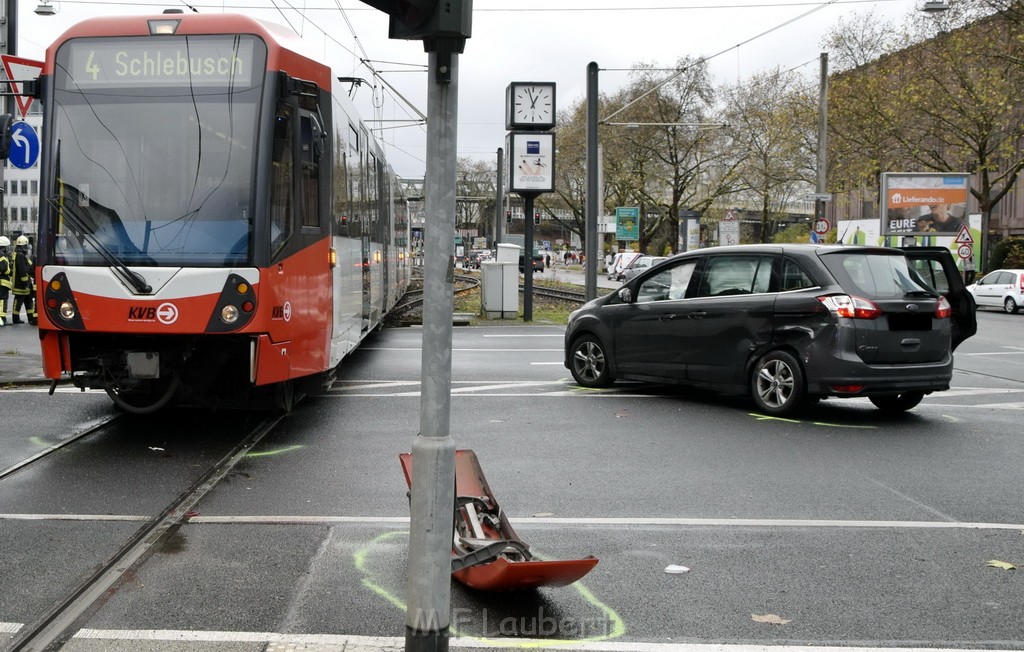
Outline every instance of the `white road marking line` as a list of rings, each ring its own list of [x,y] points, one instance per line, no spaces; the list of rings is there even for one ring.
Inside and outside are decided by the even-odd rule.
[[[452,348],[453,352],[463,353],[468,352],[473,353],[477,353],[536,352],[556,352],[560,354],[564,353],[564,349],[560,347],[558,348],[545,348],[541,349],[521,348]],[[418,352],[422,351],[422,347],[376,347],[372,348],[360,349],[364,350],[398,352]]]
[[[18,632],[23,627],[23,623],[0,622],[0,633],[8,633],[13,634]]]
[[[31,514],[9,513],[0,513],[0,520],[45,520],[68,521],[110,521],[133,522],[148,522],[152,520],[152,517],[137,515],[110,515],[70,514]]]
[[[525,392],[502,392],[480,391],[491,387],[452,389],[452,398],[465,397],[520,398],[560,398],[569,397],[630,399],[649,398],[670,398],[674,395],[669,392],[657,394],[639,392],[631,387],[599,389],[587,389],[571,385],[566,385],[572,389],[549,391]],[[983,409],[1024,410],[1024,402],[988,403],[982,405],[962,404],[955,405],[942,401],[943,395],[937,395],[933,398],[929,397],[913,409],[967,410]],[[421,396],[421,391],[367,393],[355,393],[362,388],[334,388],[318,396],[342,398],[417,398]],[[825,405],[871,405],[867,397],[826,399]],[[512,383],[502,383],[503,386],[523,387]],[[564,383],[557,381],[549,384],[559,385]],[[540,385],[540,382],[527,385]]]
[[[839,520],[722,518],[622,517],[516,517],[509,520],[517,526],[541,525],[622,527],[627,526],[730,527],[801,528],[839,528],[990,530],[1024,530],[1024,524],[944,521]],[[409,525],[409,516],[322,516],[300,515],[197,515],[186,518],[188,524],[345,525]],[[147,520],[143,517],[130,516],[114,517],[103,515],[58,515],[15,515],[27,520]]]
[[[955,356],[974,357],[996,355],[1019,355],[1024,354],[1024,350],[1015,350],[1011,351],[985,352],[979,352],[955,354]]]
[[[925,397],[928,398],[954,397],[980,395],[1001,394],[1024,393],[1024,388],[950,388],[952,389],[936,393]]]
[[[511,397],[530,398],[553,398],[575,396],[580,396],[580,390],[566,391],[537,392],[533,393],[519,392],[496,393],[480,392],[465,392],[456,394],[453,389],[453,397],[486,397],[507,398]],[[372,393],[360,394],[333,392],[337,398],[405,398],[419,397],[421,392],[413,392],[385,393]],[[586,390],[586,395],[596,397],[625,398],[665,398],[665,395],[651,394],[635,394],[603,391],[599,390]],[[318,396],[330,397],[332,392],[327,392]]]
[[[833,646],[700,643],[658,643],[615,640],[591,642],[551,639],[454,637],[448,640],[451,648],[486,649],[502,648],[511,649],[566,649],[590,652],[875,652],[938,652],[948,650],[960,652],[975,652],[973,648]],[[406,639],[399,637],[311,634],[287,634],[264,632],[174,630],[119,630],[81,629],[73,637],[79,639],[108,640],[168,641],[172,642],[271,643],[310,646],[329,646],[346,649],[350,646],[392,652],[404,649]],[[985,648],[985,652],[1010,652],[1011,648],[1001,650]]]
[[[530,386],[550,386],[554,385],[561,386],[565,386],[565,382],[561,380],[555,381],[542,381],[522,383],[521,381],[515,381],[496,383],[488,385],[463,387],[458,387],[451,390],[452,394],[459,393],[473,392],[485,390],[493,390],[507,388],[520,388],[525,385]]]
[[[527,334],[523,335],[507,334],[486,334],[482,336],[485,338],[529,338],[534,337],[553,338],[555,337],[564,339],[564,333],[551,333],[549,334]]]

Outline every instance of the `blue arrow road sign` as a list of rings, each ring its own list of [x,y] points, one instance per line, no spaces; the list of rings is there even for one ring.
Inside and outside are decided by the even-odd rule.
[[[25,122],[20,121],[14,123],[11,127],[9,158],[11,164],[20,169],[27,169],[32,167],[38,159],[40,151],[40,145],[39,138],[32,126]]]

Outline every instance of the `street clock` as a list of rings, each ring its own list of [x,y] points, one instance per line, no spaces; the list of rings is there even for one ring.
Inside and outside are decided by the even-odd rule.
[[[507,88],[506,93],[506,128],[510,130],[548,130],[555,127],[555,82],[511,82]]]

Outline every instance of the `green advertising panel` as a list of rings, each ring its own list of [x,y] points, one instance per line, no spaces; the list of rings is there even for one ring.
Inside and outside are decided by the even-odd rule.
[[[638,207],[616,207],[616,236],[617,240],[634,241],[639,240],[639,232],[640,210]]]

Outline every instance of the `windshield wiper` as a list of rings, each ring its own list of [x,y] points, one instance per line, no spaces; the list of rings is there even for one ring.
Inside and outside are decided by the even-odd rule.
[[[905,290],[904,296],[927,297],[931,297],[933,298],[939,296],[937,293],[931,291],[925,290]]]
[[[69,204],[61,205],[55,197],[49,197],[46,202],[58,213],[63,213],[74,228],[81,232],[82,238],[89,242],[111,267],[126,281],[130,284],[137,294],[152,294],[152,288],[141,275],[131,270],[97,238],[93,235],[84,221]]]

